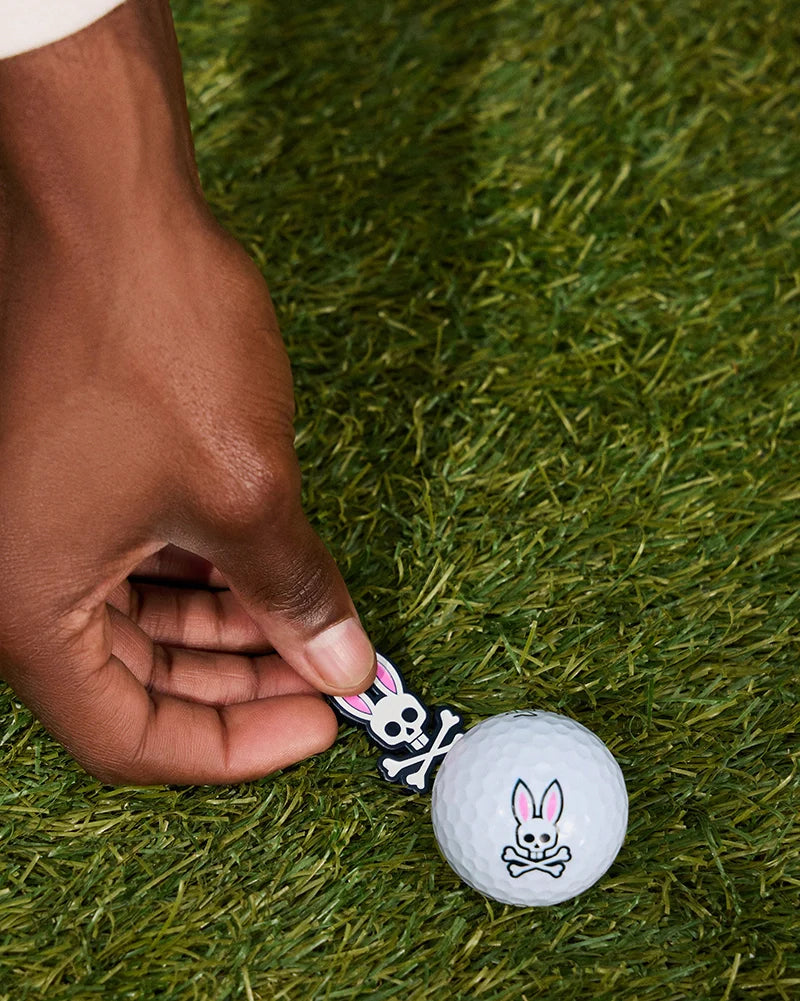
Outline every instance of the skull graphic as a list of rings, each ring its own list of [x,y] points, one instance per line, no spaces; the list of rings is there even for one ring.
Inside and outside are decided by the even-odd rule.
[[[366,726],[372,739],[384,747],[395,747],[404,744],[415,750],[423,749],[429,742],[429,737],[423,732],[429,714],[421,702],[412,694],[404,690],[402,678],[390,662],[378,655],[378,665],[376,679],[373,687],[380,693],[381,698],[374,698],[367,692],[355,696],[337,697],[333,700],[342,713]]]

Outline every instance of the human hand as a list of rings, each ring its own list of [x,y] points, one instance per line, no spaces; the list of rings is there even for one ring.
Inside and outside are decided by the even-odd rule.
[[[369,686],[375,656],[334,562],[302,513],[292,427],[293,403],[289,366],[265,283],[247,255],[209,216],[197,180],[169,9],[161,0],[133,0],[73,38],[0,63],[0,519],[4,536],[0,559],[0,671],[16,692],[87,770],[109,782],[229,782],[255,778],[328,747],[337,734],[335,716],[318,693],[350,694]]]

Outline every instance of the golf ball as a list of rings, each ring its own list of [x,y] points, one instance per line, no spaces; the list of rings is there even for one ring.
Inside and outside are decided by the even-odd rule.
[[[594,884],[611,865],[624,841],[629,804],[621,768],[601,740],[582,725],[566,717],[548,712],[509,712],[484,720],[461,737],[447,754],[435,779],[432,797],[432,818],[436,839],[447,862],[466,883],[491,899],[521,906],[548,906],[570,899]]]

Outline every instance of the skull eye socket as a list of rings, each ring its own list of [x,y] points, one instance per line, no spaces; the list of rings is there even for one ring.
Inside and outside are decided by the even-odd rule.
[[[545,833],[540,835],[540,839],[542,843],[547,843],[551,840],[551,836]]]
[[[531,834],[528,834],[524,835],[523,840],[527,843],[531,843],[535,841],[535,836]]]
[[[386,724],[385,728],[385,732],[387,736],[391,737],[395,737],[399,735],[401,731],[401,726],[395,721],[391,721]]]
[[[401,715],[403,720],[410,723],[415,722],[418,718],[418,714],[416,708],[410,707],[403,710]]]

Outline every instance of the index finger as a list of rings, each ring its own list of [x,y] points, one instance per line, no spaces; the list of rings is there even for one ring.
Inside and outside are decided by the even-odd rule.
[[[69,651],[59,651],[62,669],[48,674],[45,681],[28,685],[27,681],[37,673],[26,675],[17,691],[54,735],[85,768],[103,782],[141,784],[207,784],[232,783],[259,778],[328,748],[336,738],[337,724],[333,712],[320,697],[310,694],[289,694],[228,705],[207,705],[148,690],[133,675],[150,676],[146,665],[128,665],[110,652],[110,624],[105,607],[88,634]]]

